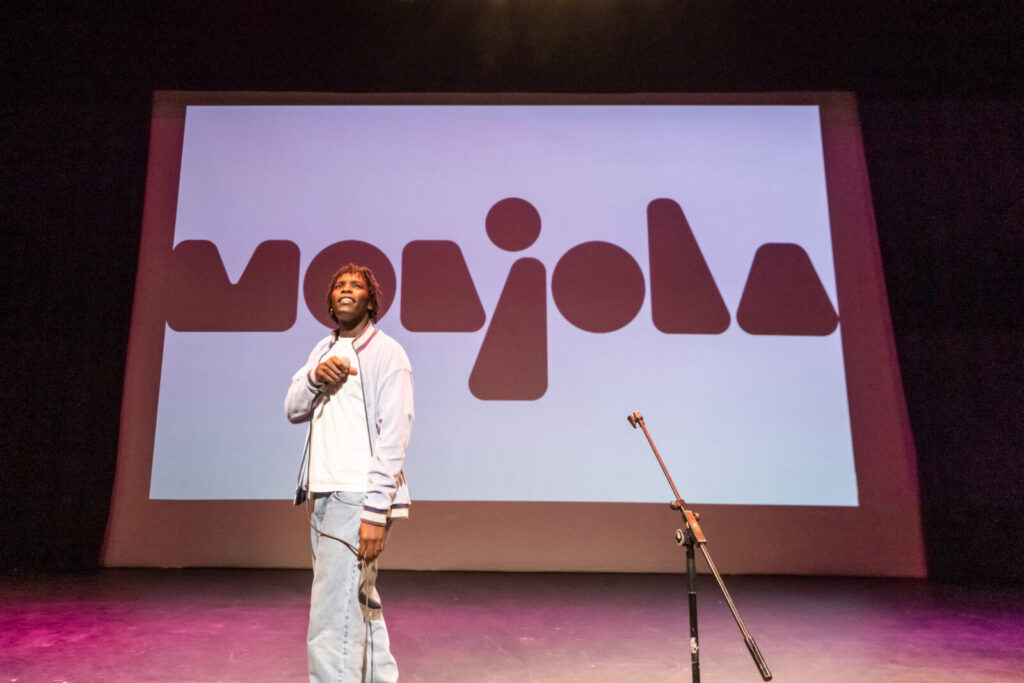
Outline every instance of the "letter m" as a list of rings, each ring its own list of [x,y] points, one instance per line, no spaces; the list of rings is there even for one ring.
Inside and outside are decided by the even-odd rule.
[[[180,243],[173,249],[163,291],[167,323],[173,330],[185,332],[203,331],[222,332],[253,331],[283,331],[289,329],[296,320],[299,272],[299,248],[295,243],[285,240],[269,240],[258,245],[236,284],[231,283],[216,245],[208,240],[187,240]]]

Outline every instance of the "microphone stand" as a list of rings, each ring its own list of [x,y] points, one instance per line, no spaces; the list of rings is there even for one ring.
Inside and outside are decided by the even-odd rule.
[[[685,546],[688,581],[688,597],[690,632],[691,669],[693,683],[700,683],[697,609],[695,547],[699,547],[725,599],[747,647],[764,681],[771,681],[772,675],[752,636],[747,629],[706,547],[707,541],[698,523],[699,515],[688,508],[686,503],[681,497],[645,425],[643,417],[639,411],[635,411],[626,418],[634,429],[639,425],[642,429],[658,461],[675,497],[671,507],[680,511],[683,517],[685,530],[676,529],[676,543],[681,546]]]

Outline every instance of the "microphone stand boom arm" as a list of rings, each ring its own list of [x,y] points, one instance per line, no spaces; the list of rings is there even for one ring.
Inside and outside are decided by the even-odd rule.
[[[690,509],[680,495],[646,427],[643,417],[639,411],[635,411],[626,418],[634,429],[638,426],[642,429],[676,498],[670,505],[681,512],[685,526],[685,532],[681,529],[676,531],[676,543],[686,548],[687,562],[690,627],[691,668],[693,683],[700,683],[696,597],[696,572],[694,547],[699,547],[707,564],[721,591],[763,680],[768,681],[772,680],[772,675],[752,636],[747,629],[706,547],[707,540],[698,523],[699,515]]]

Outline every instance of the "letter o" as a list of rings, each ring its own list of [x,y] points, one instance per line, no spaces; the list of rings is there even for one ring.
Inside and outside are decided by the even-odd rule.
[[[645,297],[645,281],[640,267],[628,252],[613,244],[601,241],[591,241],[572,248],[561,257],[553,272],[551,285],[553,298],[558,309],[569,322],[586,331],[598,333],[611,332],[627,325],[640,311]]]

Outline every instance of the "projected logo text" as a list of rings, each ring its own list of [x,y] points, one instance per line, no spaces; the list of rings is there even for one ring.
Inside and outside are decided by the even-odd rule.
[[[184,332],[285,331],[296,321],[300,262],[299,246],[288,240],[269,240],[258,245],[237,283],[231,284],[215,243],[204,240],[184,240],[174,248],[165,282],[167,323],[174,330]],[[482,400],[536,400],[547,391],[547,275],[544,263],[526,256],[512,263],[468,381],[472,394]],[[661,198],[650,202],[647,208],[650,289],[652,324],[663,334],[720,334],[730,327],[731,317],[682,209],[674,200]],[[756,250],[735,318],[742,330],[753,335],[829,335],[838,327],[838,316],[806,252],[798,244],[766,243]],[[630,323],[642,309],[647,287],[640,266],[626,250],[606,241],[590,241],[572,247],[556,262],[551,279],[551,296],[560,314],[575,327],[595,334],[615,331]],[[401,324],[410,332],[476,332],[488,322],[460,246],[451,240],[414,240],[402,250]],[[310,313],[325,326],[333,327],[324,303],[324,284],[339,265],[351,261],[371,266],[382,286],[381,317],[386,314],[394,301],[397,277],[392,262],[378,247],[364,241],[348,240],[326,246],[311,261],[302,279],[303,297]],[[527,200],[507,197],[493,205],[485,218],[486,233],[497,247],[514,252],[529,248],[541,234],[541,216]]]

